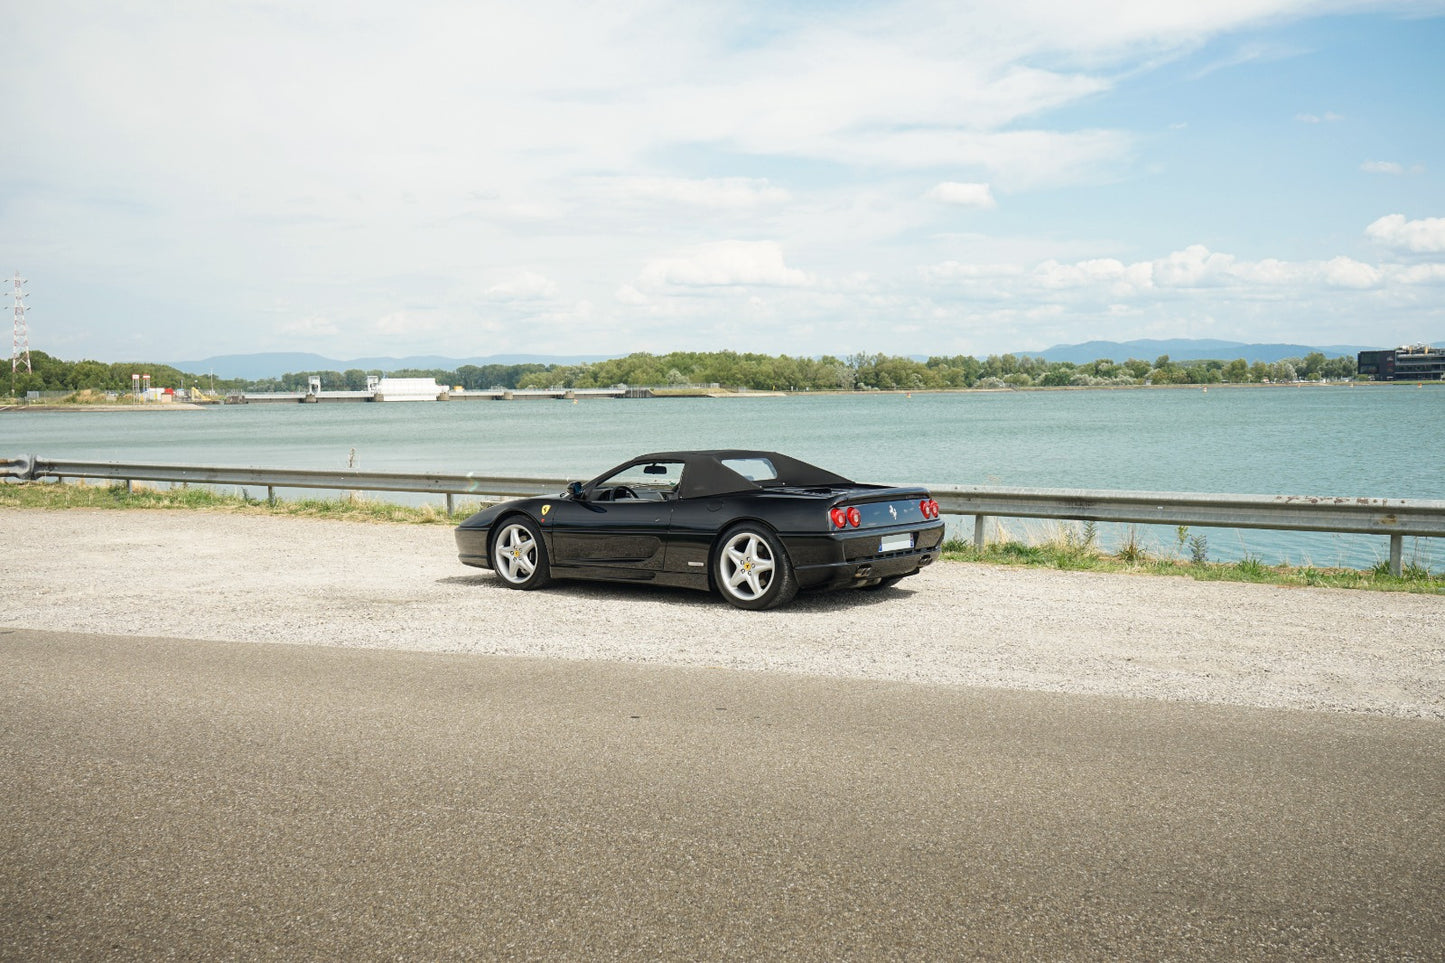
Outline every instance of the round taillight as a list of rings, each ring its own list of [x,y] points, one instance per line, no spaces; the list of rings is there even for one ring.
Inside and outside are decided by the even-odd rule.
[[[847,522],[854,528],[860,527],[861,523],[861,514],[856,506],[847,508]]]
[[[920,508],[922,516],[926,519],[931,518],[931,507],[930,500],[925,499],[920,502]]]
[[[940,515],[940,504],[935,500],[930,500],[930,509],[932,518],[937,519]]]
[[[847,525],[847,513],[841,508],[834,507],[830,512],[830,520],[835,528],[845,528]]]

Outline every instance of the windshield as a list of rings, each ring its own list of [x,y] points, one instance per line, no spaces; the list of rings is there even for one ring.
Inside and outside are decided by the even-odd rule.
[[[683,463],[675,461],[653,461],[630,465],[597,482],[593,490],[600,492],[605,489],[625,488],[639,494],[650,492],[670,496],[675,493],[683,473]]]

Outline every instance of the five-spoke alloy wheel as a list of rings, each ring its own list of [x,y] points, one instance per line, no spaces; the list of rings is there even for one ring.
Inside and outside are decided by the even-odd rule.
[[[741,525],[725,533],[718,547],[714,563],[714,582],[725,600],[737,607],[756,610],[769,609],[785,603],[796,595],[798,587],[786,552],[775,535],[761,526]]]
[[[542,587],[550,581],[550,571],[545,547],[539,529],[529,518],[516,516],[506,520],[493,539],[492,548],[493,568],[508,587],[526,590]]]

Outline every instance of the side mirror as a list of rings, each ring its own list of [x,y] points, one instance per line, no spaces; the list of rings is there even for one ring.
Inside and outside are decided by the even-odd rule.
[[[573,481],[568,485],[567,490],[570,497],[575,501],[585,501],[585,495],[582,482],[578,481]]]

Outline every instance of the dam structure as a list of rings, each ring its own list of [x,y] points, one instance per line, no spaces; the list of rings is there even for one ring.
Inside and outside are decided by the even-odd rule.
[[[306,391],[284,392],[236,392],[226,396],[226,404],[234,404],[371,402],[418,402],[484,400],[514,401],[521,400],[576,400],[582,398],[648,397],[652,393],[646,389],[631,389],[624,387],[577,389],[560,388],[544,389],[516,389],[499,387],[483,390],[471,390],[443,385],[430,378],[392,378],[369,376],[365,390],[324,389],[319,377],[311,376]]]

